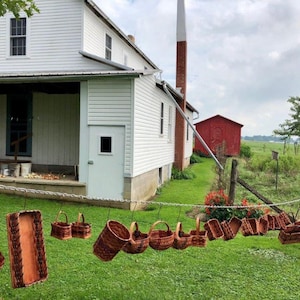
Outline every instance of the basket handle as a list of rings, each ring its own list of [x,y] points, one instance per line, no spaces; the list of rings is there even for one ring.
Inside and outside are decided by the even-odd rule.
[[[81,219],[82,219],[82,223],[86,222],[85,221],[83,213],[78,212],[80,213],[78,213],[77,223],[81,223],[80,220]]]
[[[68,219],[67,215],[64,211],[60,210],[57,215],[56,218],[56,222],[57,222],[59,217],[61,214],[65,215],[66,221],[66,223],[68,223]]]
[[[182,223],[180,222],[178,222],[176,227],[175,234],[176,237],[180,237],[180,232],[182,232]]]
[[[163,221],[159,221],[161,220],[157,221],[151,225],[149,232],[149,236],[153,230],[155,226],[161,223],[165,224],[167,226],[168,230],[169,233],[171,231],[169,225],[168,226],[167,222]]]
[[[196,234],[199,235],[200,227],[200,219],[198,216],[196,219]]]

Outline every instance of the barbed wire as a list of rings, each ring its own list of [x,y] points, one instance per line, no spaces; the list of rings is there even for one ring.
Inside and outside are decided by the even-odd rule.
[[[19,187],[0,185],[0,190],[19,192],[25,195],[23,196],[29,196],[26,194],[34,194],[47,196],[51,196],[55,197],[60,200],[67,199],[74,199],[84,201],[84,200],[93,201],[117,202],[126,203],[138,204],[153,205],[151,204],[162,206],[188,207],[201,208],[209,208],[222,209],[226,208],[226,209],[230,208],[234,209],[257,208],[263,208],[277,206],[277,207],[291,205],[296,203],[300,203],[300,199],[296,199],[279,203],[268,204],[264,204],[260,203],[261,204],[245,205],[217,205],[193,204],[168,202],[150,201],[137,200],[115,199],[110,199],[94,197],[89,197],[89,196],[73,194],[57,192],[48,191],[35,189],[28,189]]]

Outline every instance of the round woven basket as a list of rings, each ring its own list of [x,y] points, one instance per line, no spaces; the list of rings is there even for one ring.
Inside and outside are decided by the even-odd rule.
[[[126,243],[122,249],[125,252],[131,254],[137,254],[142,253],[146,250],[149,245],[149,236],[147,233],[143,233],[139,230],[137,222],[132,222],[129,230],[130,234],[130,238],[128,242]]]
[[[72,225],[72,237],[81,238],[86,239],[91,237],[91,225],[90,223],[86,223],[85,220],[84,216],[81,212],[80,214],[79,212],[77,222],[73,222]]]
[[[95,242],[93,248],[93,252],[97,257],[103,261],[109,261],[113,259],[116,255],[130,239],[130,235],[129,231],[126,226],[118,222],[113,220],[109,220]]]
[[[170,229],[169,225],[166,222],[162,221],[157,221],[151,225],[149,232],[149,238],[150,236],[149,243],[150,247],[156,250],[165,250],[169,248],[173,245],[174,239],[174,234]],[[154,230],[154,228],[159,224],[164,224],[167,226],[167,230]]]
[[[200,220],[198,216],[196,219],[196,229],[190,231],[190,234],[192,238],[192,241],[191,246],[201,247],[205,247],[207,243],[207,231],[205,230],[200,230]]]
[[[64,240],[72,238],[71,224],[68,223],[68,218],[66,213],[62,211],[58,211],[60,212],[57,214],[55,222],[51,223],[51,236],[59,239]],[[60,215],[64,215],[66,220],[67,221],[63,222],[58,221],[58,219]]]
[[[184,233],[182,227],[182,223],[180,222],[178,222],[174,233],[174,237],[173,248],[180,250],[186,249],[187,247],[191,246],[193,237],[188,233]]]

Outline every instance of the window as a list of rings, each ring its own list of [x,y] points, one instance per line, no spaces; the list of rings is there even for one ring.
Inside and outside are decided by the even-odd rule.
[[[161,107],[160,120],[160,134],[163,134],[164,130],[163,131],[164,123],[164,103],[161,103]]]
[[[112,148],[113,150],[112,143],[112,136],[100,136],[99,139],[99,147],[98,154],[112,154]]]
[[[189,141],[189,125],[187,121],[186,124],[186,140]],[[188,121],[190,119],[188,116]]]
[[[169,110],[168,121],[168,140],[171,141],[172,139],[172,106],[169,106]]]
[[[12,18],[10,21],[10,55],[13,56],[22,56],[26,55],[26,18],[22,18],[18,19]]]
[[[109,60],[111,60],[112,44],[112,39],[107,33],[106,36],[106,41],[105,54],[105,58]]]

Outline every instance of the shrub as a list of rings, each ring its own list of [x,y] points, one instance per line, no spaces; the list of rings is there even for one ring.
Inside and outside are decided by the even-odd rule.
[[[200,163],[201,161],[201,157],[198,155],[194,153],[193,153],[190,159],[190,163],[192,164],[196,163]]]
[[[240,152],[240,157],[249,158],[253,157],[252,156],[252,154],[250,146],[243,143],[241,143]]]
[[[174,167],[172,170],[172,179],[180,180],[185,179],[185,180],[190,179],[192,179],[196,177],[196,176],[189,167],[181,171]]]

